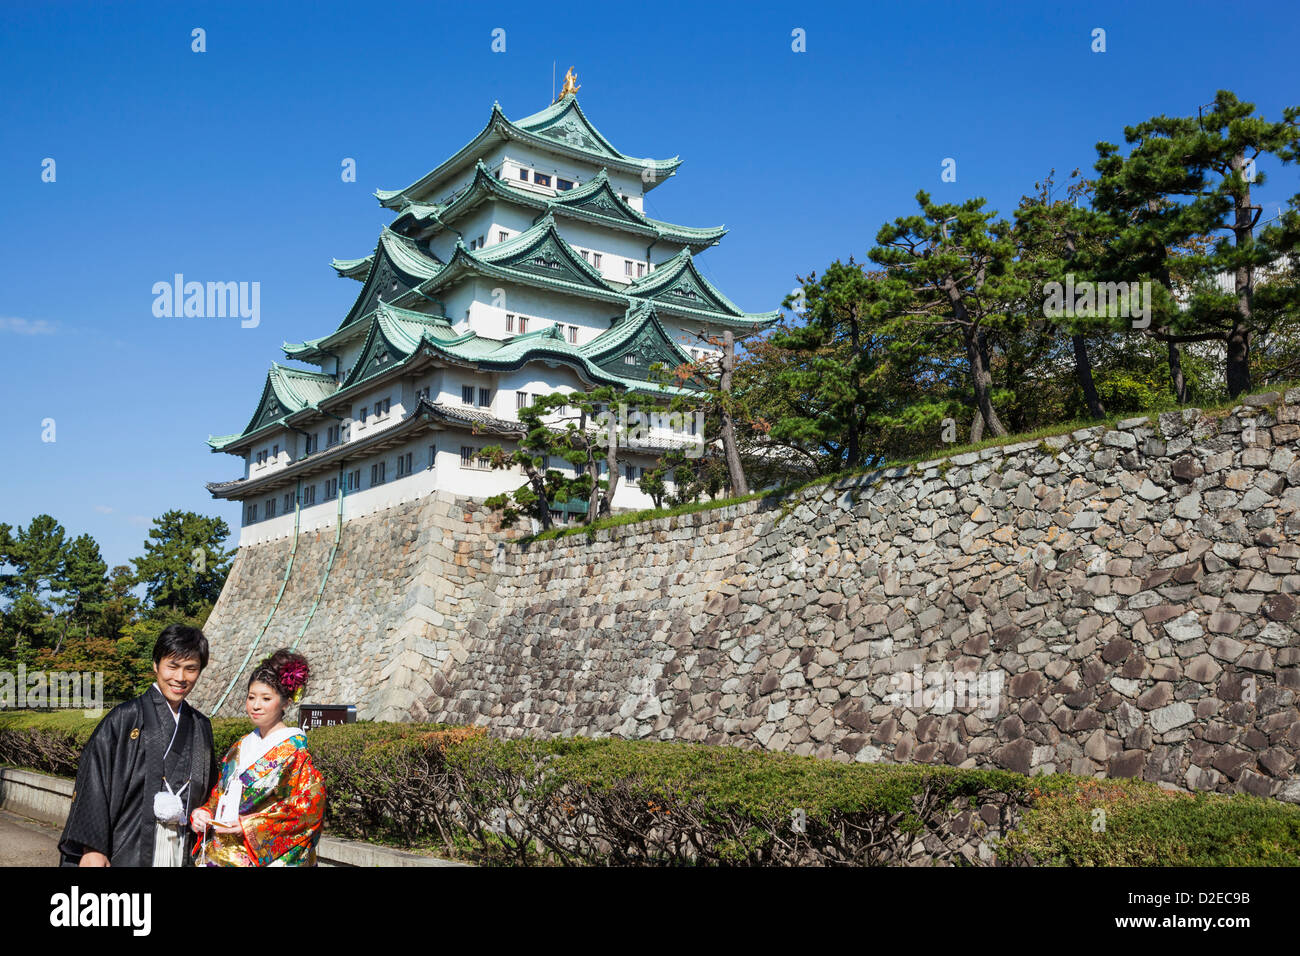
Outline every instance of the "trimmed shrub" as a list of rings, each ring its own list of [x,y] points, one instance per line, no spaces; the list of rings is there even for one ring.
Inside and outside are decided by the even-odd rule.
[[[946,865],[1181,866],[1300,865],[1300,806],[1250,796],[1170,793],[1151,783],[1054,775],[1029,778],[1012,772],[911,764],[857,764],[723,746],[604,738],[498,739],[481,728],[432,724],[360,723],[312,730],[309,747],[327,788],[326,827],[335,835],[440,847],[445,853],[492,865]],[[0,761],[70,776],[95,723],[74,712],[41,714],[0,712]],[[218,756],[252,727],[247,720],[214,720]]]

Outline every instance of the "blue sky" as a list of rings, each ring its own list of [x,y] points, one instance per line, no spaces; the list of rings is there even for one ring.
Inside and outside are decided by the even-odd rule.
[[[204,439],[243,428],[281,343],[325,334],[336,326],[360,287],[333,274],[328,260],[367,255],[388,215],[369,194],[415,180],[479,132],[495,99],[513,119],[549,104],[552,73],[575,65],[586,115],[625,153],[685,159],[678,175],[647,198],[648,214],[689,225],[727,224],[731,233],[698,261],[708,276],[748,311],[775,309],[800,275],[852,254],[862,260],[882,222],[912,211],[918,188],[955,200],[981,195],[1005,214],[1049,169],[1091,168],[1097,140],[1122,141],[1122,127],[1161,113],[1187,115],[1228,87],[1272,118],[1300,99],[1296,62],[1300,24],[1291,4],[1254,3],[1236,25],[1217,3],[1125,3],[1070,9],[1016,3],[626,4],[592,16],[573,4],[449,4],[423,3],[200,4],[133,2],[0,8],[0,355],[0,442],[6,467],[0,521],[23,525],[42,511],[98,540],[110,566],[140,553],[150,519],[172,507],[221,516],[235,529],[238,505],[211,499],[203,483],[239,476],[238,460],[209,452]],[[261,282],[261,324],[243,329],[238,319],[154,318],[152,285],[177,273],[194,280]],[[1264,166],[1266,217],[1299,186],[1296,171]],[[957,160],[957,182],[940,183],[942,160]],[[357,183],[340,180],[343,158],[357,160]],[[191,29],[205,29],[207,52],[191,52]],[[1106,53],[1090,51],[1094,28],[1106,30]],[[490,50],[495,28],[506,30],[505,53]],[[806,53],[790,49],[795,28],[806,31]],[[40,179],[46,157],[56,160],[56,182]],[[43,420],[55,421],[55,442],[42,442]],[[1235,31],[1246,37],[1244,56],[1228,42]]]

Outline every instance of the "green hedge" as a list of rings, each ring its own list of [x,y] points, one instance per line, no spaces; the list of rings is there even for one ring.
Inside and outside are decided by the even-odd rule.
[[[362,723],[311,731],[309,748],[327,783],[327,828],[337,835],[422,847],[484,863],[593,865],[860,865],[914,863],[980,863],[972,851],[976,839],[988,839],[1002,865],[1300,865],[1300,806],[1248,796],[1169,793],[1148,782],[1057,776],[1031,778],[1008,772],[922,765],[854,764],[723,746],[601,738],[495,739],[479,728],[428,724]],[[95,722],[75,713],[26,714],[0,713],[0,761],[68,775]],[[213,729],[219,754],[251,727],[245,720],[216,720]]]
[[[29,768],[66,776],[75,776],[77,761],[99,720],[74,710],[46,712],[0,711],[0,763]],[[252,730],[252,723],[247,719],[221,718],[212,721],[215,750],[219,761],[233,743]]]

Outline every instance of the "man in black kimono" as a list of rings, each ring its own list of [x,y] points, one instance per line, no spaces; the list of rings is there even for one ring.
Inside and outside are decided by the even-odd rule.
[[[189,811],[205,803],[218,778],[210,720],[184,702],[208,661],[208,644],[200,629],[170,624],[159,636],[152,654],[157,681],[143,696],[120,704],[100,721],[80,757],[72,803],[59,848],[63,866],[154,866],[157,825],[154,800],[159,793],[179,795],[179,827],[173,824],[162,842],[184,844],[184,861],[189,862],[194,836],[188,826]],[[173,858],[162,845],[158,852]]]

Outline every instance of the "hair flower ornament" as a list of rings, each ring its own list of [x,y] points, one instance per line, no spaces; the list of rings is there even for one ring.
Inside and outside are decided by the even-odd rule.
[[[286,662],[279,673],[280,685],[293,703],[297,703],[301,700],[309,674],[307,663],[304,658],[298,657]]]

